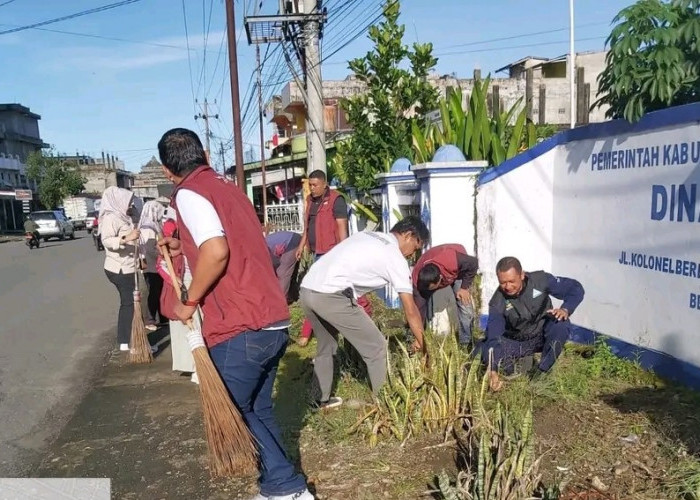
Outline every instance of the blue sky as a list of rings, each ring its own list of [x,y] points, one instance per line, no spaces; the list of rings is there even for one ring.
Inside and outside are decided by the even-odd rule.
[[[42,29],[75,33],[71,34],[33,29],[0,35],[0,102],[18,102],[39,113],[42,138],[61,152],[99,155],[104,149],[125,161],[128,169],[137,171],[155,153],[158,139],[168,129],[180,125],[202,132],[202,121],[193,119],[199,110],[193,99],[211,101],[210,114],[218,113],[219,119],[212,120],[213,151],[217,151],[219,142],[225,143],[227,162],[231,162],[232,123],[225,43],[225,13],[223,0],[183,0],[171,0],[141,0],[129,5],[48,25]],[[485,74],[527,55],[554,57],[568,52],[568,0],[403,0],[401,21],[407,26],[403,42],[432,42],[438,59],[437,73],[469,77],[477,66]],[[0,32],[116,2],[116,0],[11,0],[0,0]],[[576,0],[576,51],[602,50],[613,16],[633,0]],[[325,33],[324,50],[326,56],[343,45],[377,13],[378,0],[325,0],[331,17]],[[248,103],[255,64],[255,49],[248,45],[242,26],[245,11],[253,15],[254,1],[236,0],[235,5],[239,36],[238,52],[242,107]],[[364,34],[325,61],[322,68],[323,79],[341,79],[348,75],[346,60],[363,55],[372,46]],[[279,89],[291,75],[273,51],[263,69],[263,86],[267,95]],[[253,148],[258,158],[257,100],[244,123],[245,148]],[[262,0],[261,14],[276,13],[278,1]],[[84,35],[93,35],[130,41],[109,40]]]

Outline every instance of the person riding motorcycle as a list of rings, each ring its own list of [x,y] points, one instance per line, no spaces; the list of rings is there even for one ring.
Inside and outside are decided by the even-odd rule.
[[[24,229],[25,234],[32,234],[37,241],[39,240],[40,236],[38,229],[39,228],[38,224],[34,221],[28,216],[25,216]]]

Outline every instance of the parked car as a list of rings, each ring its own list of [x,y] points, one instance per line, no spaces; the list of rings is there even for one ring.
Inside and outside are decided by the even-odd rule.
[[[85,222],[86,225],[85,228],[88,232],[88,233],[92,233],[93,229],[96,229],[98,225],[98,216],[99,212],[97,211],[93,211],[89,212]]]
[[[67,237],[71,239],[75,239],[75,229],[72,223],[64,216],[62,212],[57,210],[53,211],[38,211],[30,213],[29,217],[38,224],[38,231],[41,237],[46,241],[50,238],[54,237],[63,240]]]
[[[75,219],[69,218],[68,220],[70,221],[76,231],[77,230],[86,229],[86,220],[84,219]]]

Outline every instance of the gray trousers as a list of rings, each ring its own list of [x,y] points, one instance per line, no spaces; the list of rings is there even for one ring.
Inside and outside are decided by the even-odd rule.
[[[321,293],[302,288],[300,294],[301,304],[306,317],[311,323],[317,339],[317,353],[314,363],[314,369],[321,391],[321,402],[329,399],[333,381],[334,367],[334,358],[338,347],[337,336],[339,332],[357,350],[365,362],[373,392],[377,394],[386,379],[386,363],[387,341],[379,329],[356,301],[345,296],[341,292],[333,293]]]

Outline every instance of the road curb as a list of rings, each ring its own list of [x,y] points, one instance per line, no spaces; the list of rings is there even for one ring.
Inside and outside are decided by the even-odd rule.
[[[16,236],[4,237],[0,236],[0,244],[2,244],[15,241],[22,241],[22,237],[18,236]]]

